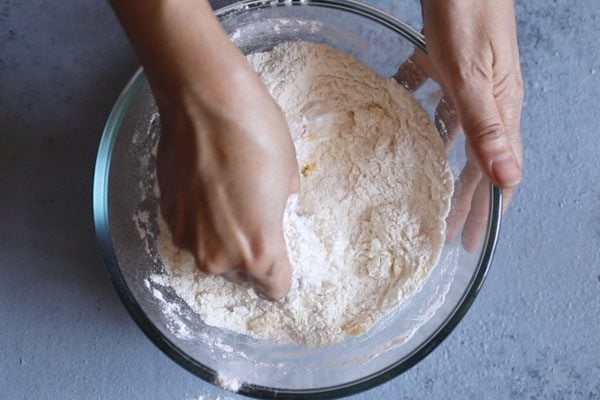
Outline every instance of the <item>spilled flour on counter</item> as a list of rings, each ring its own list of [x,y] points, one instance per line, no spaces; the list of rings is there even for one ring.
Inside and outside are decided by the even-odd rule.
[[[162,261],[175,291],[207,324],[260,338],[278,342],[317,345],[332,343],[365,332],[381,317],[395,308],[420,287],[438,260],[445,236],[445,219],[449,211],[453,183],[439,134],[418,102],[394,81],[379,76],[349,55],[319,44],[304,42],[284,43],[267,53],[254,54],[247,57],[284,112],[296,147],[301,179],[301,192],[289,200],[283,222],[293,274],[291,291],[283,301],[271,302],[257,297],[250,286],[231,283],[220,277],[205,275],[196,268],[192,256],[173,247],[167,228],[162,224],[158,246]]]

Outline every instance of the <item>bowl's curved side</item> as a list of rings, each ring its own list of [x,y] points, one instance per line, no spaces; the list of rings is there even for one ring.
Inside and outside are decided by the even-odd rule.
[[[418,31],[409,25],[389,14],[377,8],[365,3],[355,0],[242,0],[214,11],[218,18],[225,18],[232,14],[238,12],[255,8],[269,8],[279,6],[291,7],[298,6],[307,6],[321,7],[346,11],[365,17],[384,26],[406,38],[415,46],[425,51],[426,47],[424,36]]]
[[[490,198],[489,217],[485,241],[486,245],[479,259],[477,272],[472,278],[469,285],[457,307],[436,332],[408,357],[406,361],[391,365],[386,369],[347,384],[313,391],[302,391],[278,390],[274,392],[271,388],[249,385],[243,394],[258,398],[296,399],[301,398],[311,398],[330,399],[348,396],[373,388],[390,380],[405,372],[420,362],[444,341],[466,314],[483,285],[493,258],[500,230],[502,203],[502,192],[500,188],[490,184]],[[298,397],[299,393],[307,397]]]
[[[154,324],[137,302],[122,273],[113,247],[109,214],[109,199],[110,171],[113,152],[119,130],[126,112],[145,81],[143,69],[139,68],[121,92],[110,113],[102,134],[95,166],[93,182],[93,214],[97,241],[110,279],[124,305],[136,323],[153,343],[173,360],[186,368],[191,372],[208,382],[213,382],[217,376],[216,371],[196,362],[165,336]]]
[[[93,212],[97,238],[110,278],[126,308],[143,331],[165,354],[192,373],[210,383],[215,383],[218,378],[217,372],[191,358],[157,328],[136,300],[125,280],[116,257],[112,240],[109,216],[109,196],[111,160],[118,133],[128,109],[144,82],[143,72],[140,68],[122,91],[108,119],[102,135],[95,167],[93,186]],[[479,259],[476,271],[462,297],[453,311],[433,334],[408,356],[405,360],[394,363],[374,374],[340,385],[309,390],[294,390],[278,389],[243,383],[239,389],[240,394],[257,398],[297,399],[302,398],[335,398],[349,395],[369,389],[397,376],[415,365],[437,347],[455,328],[472,304],[484,281],[490,266],[497,242],[501,222],[502,196],[501,190],[494,186],[490,186],[489,216],[484,248]],[[385,26],[404,37],[420,49],[425,49],[424,37],[417,31],[393,17],[373,7],[351,0],[288,0],[276,2],[259,0],[250,0],[226,7],[216,12],[218,17],[223,17],[240,11],[240,7],[307,6],[317,6],[345,10],[361,15]]]

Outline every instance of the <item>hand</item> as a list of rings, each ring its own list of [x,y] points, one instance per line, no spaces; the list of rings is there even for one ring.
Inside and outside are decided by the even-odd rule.
[[[474,251],[485,232],[488,214],[489,188],[490,181],[503,188],[504,207],[508,205],[516,187],[521,180],[523,159],[520,132],[520,120],[523,97],[523,89],[516,34],[516,27],[513,0],[423,0],[424,32],[427,43],[427,55],[418,50],[400,69],[396,78],[410,90],[416,90],[428,77],[432,77],[442,86],[445,96],[438,105],[436,118],[445,129],[444,139],[448,148],[462,127],[467,137],[467,163],[458,180],[451,214],[448,220],[448,241],[453,241],[461,227],[463,244],[467,250]]]
[[[231,279],[249,278],[259,293],[273,299],[282,298],[289,290],[291,272],[282,227],[282,219],[288,195],[298,190],[299,180],[294,148],[282,113],[252,70],[247,71],[236,86],[235,98],[220,104],[205,103],[201,100],[188,100],[194,95],[186,94],[188,101],[178,102],[172,97],[159,100],[161,115],[161,136],[158,147],[157,173],[161,196],[161,213],[170,228],[175,245],[193,252],[199,269],[212,274],[222,274]]]
[[[147,0],[141,8],[136,0],[112,0],[113,5],[129,34],[141,60],[160,111],[161,129],[157,158],[157,177],[161,195],[160,208],[176,245],[192,252],[199,268],[207,273],[220,274],[231,280],[248,279],[259,293],[273,299],[284,297],[290,288],[291,273],[282,226],[284,211],[289,194],[299,189],[298,169],[294,148],[283,114],[241,52],[231,42],[214,16],[207,0],[182,0],[175,2]]]

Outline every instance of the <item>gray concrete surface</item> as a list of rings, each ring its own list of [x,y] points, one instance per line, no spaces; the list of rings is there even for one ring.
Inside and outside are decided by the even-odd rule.
[[[130,319],[106,277],[94,238],[91,210],[91,179],[100,132],[116,96],[136,67],[135,56],[105,1],[72,2],[0,0],[0,399],[231,399],[235,397],[209,386],[176,365],[151,344]],[[518,5],[520,40],[527,95],[522,124],[527,160],[526,179],[505,222],[495,262],[482,293],[458,329],[428,358],[404,375],[354,399],[600,399],[600,142],[598,130],[600,82],[599,7],[597,0],[519,0]],[[379,1],[372,2],[418,25],[417,1]]]

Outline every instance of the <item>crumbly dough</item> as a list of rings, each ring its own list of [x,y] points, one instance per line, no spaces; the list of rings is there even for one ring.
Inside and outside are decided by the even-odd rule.
[[[381,77],[349,55],[320,44],[304,42],[289,42],[276,47],[271,52],[249,55],[249,60],[285,113],[296,148],[300,168],[301,192],[289,200],[284,219],[284,229],[293,270],[292,289],[286,298],[275,303],[256,297],[251,287],[231,283],[220,277],[205,275],[196,268],[190,254],[178,251],[172,244],[167,229],[161,229],[159,251],[173,288],[208,324],[276,342],[318,345],[331,343],[366,332],[379,318],[393,309],[420,287],[438,260],[445,234],[445,219],[449,211],[453,187],[452,178],[439,135],[426,113],[410,94],[394,81]]]

